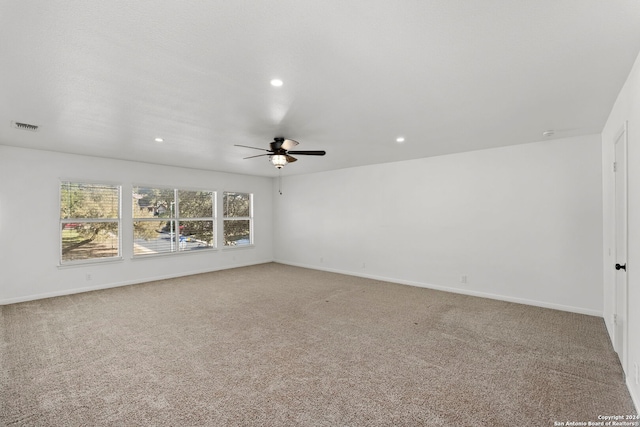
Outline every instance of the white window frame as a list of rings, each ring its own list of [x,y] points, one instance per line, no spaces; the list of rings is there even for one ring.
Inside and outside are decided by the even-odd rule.
[[[254,246],[254,194],[249,192],[239,191],[223,191],[223,204],[225,194],[245,194],[249,196],[249,216],[245,217],[229,217],[224,215],[224,207],[222,208],[223,216],[221,238],[223,242],[223,248],[228,249],[245,248]],[[249,220],[249,243],[241,245],[227,245],[226,238],[224,231],[224,225],[226,221],[239,221],[242,220]]]
[[[213,233],[212,246],[205,247],[204,250],[213,250],[217,249],[217,191],[209,189],[182,188],[155,185],[141,184],[132,184],[132,195],[135,188],[147,188],[173,191],[174,201],[174,208],[173,212],[169,217],[155,218],[136,218],[133,213],[134,205],[132,205],[132,245],[135,244],[134,225],[135,222],[147,222],[168,221],[175,222],[176,226],[176,230],[180,230],[180,222],[201,221],[212,221],[212,231]],[[180,207],[179,192],[181,191],[207,192],[211,193],[212,203],[212,217],[184,218],[180,216]],[[162,256],[170,256],[180,254],[198,253],[201,251],[185,250],[180,250],[180,233],[175,231],[171,243],[171,251],[165,252],[145,254],[140,253],[136,254],[134,247],[132,254],[134,259]]]
[[[71,266],[120,261],[122,260],[122,188],[121,183],[88,180],[84,179],[72,179],[60,178],[58,184],[58,205],[59,221],[58,226],[59,240],[59,267]],[[63,260],[63,230],[65,224],[75,224],[77,223],[113,223],[117,224],[117,255],[109,257],[100,257],[76,260]],[[72,184],[112,187],[118,190],[118,206],[116,218],[62,218],[62,193],[63,185],[67,183]]]

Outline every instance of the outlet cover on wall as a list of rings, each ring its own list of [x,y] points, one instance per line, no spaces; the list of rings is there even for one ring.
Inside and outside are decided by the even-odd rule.
[[[467,282],[468,284],[468,276],[466,275],[462,275],[460,279],[460,283],[466,284]]]

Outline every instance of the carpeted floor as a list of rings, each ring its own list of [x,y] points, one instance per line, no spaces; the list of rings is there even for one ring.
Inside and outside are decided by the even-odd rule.
[[[601,318],[429,290],[271,263],[267,264],[5,306],[1,307],[0,342],[0,424],[11,426],[517,426],[554,426],[554,422],[597,421],[599,416],[636,413]]]

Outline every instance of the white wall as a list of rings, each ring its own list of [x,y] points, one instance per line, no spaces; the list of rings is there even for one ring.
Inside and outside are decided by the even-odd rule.
[[[142,282],[159,278],[171,277],[271,261],[273,257],[272,224],[272,182],[270,178],[248,176],[130,162],[0,146],[0,235],[2,239],[0,246],[0,304],[8,303],[99,288]],[[255,246],[250,248],[224,249],[132,260],[132,246],[131,219],[127,212],[131,212],[131,184],[139,184],[216,190],[220,204],[223,191],[254,192],[255,220]],[[123,261],[59,268],[59,184],[60,178],[120,183],[123,187],[123,227],[122,231]],[[219,217],[218,232],[223,228]],[[87,274],[91,274],[91,280],[87,280]]]
[[[279,262],[460,292],[602,316],[602,208],[600,135],[592,135],[479,151],[283,178],[283,196],[274,196],[275,218],[275,259]],[[461,283],[461,275],[467,275],[468,283]]]
[[[628,120],[628,156],[627,160],[628,180],[628,257],[627,262],[628,292],[628,329],[628,364],[624,367],[627,374],[627,383],[637,408],[640,408],[640,386],[636,379],[635,365],[640,365],[640,273],[640,195],[640,55],[616,101],[602,133],[602,151],[603,167],[607,172],[603,174],[604,236],[603,240],[604,288],[604,316],[609,332],[613,337],[612,315],[614,311],[614,271],[612,267],[616,261],[609,253],[609,248],[613,251],[614,237],[614,177],[611,167],[614,157],[614,140],[624,123]]]

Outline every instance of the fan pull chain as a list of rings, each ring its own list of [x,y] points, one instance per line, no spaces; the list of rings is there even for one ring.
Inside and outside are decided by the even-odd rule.
[[[283,195],[282,190],[282,175],[281,170],[280,168],[279,173],[278,184],[279,188],[278,190],[280,195]]]

